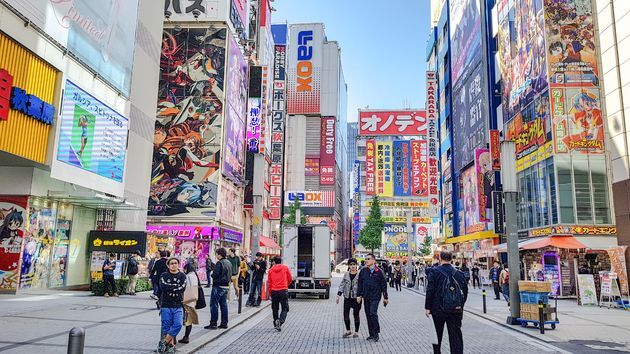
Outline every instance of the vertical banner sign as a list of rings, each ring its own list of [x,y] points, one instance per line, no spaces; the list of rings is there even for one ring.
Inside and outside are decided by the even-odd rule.
[[[393,162],[394,196],[411,196],[410,170],[410,141],[394,141],[393,146]]]
[[[500,163],[500,134],[498,130],[490,130],[490,151],[492,163],[492,171],[500,171],[501,166]]]
[[[285,91],[285,71],[286,49],[286,45],[276,45],[275,50],[273,79],[274,79],[272,111],[271,122],[272,134],[271,150],[270,183],[269,218],[272,220],[280,220],[282,216],[282,208],[283,172],[284,168],[283,161],[285,113],[286,100]]]
[[[316,114],[320,113],[321,75],[322,69],[324,32],[323,24],[298,24],[289,26],[291,43],[289,47],[288,57],[287,80],[288,110],[288,114]]]
[[[377,189],[376,194],[380,196],[390,197],[393,196],[393,175],[392,171],[393,161],[393,146],[392,142],[378,142],[376,145]]]
[[[246,142],[247,146],[247,151],[253,153],[260,153],[261,123],[261,99],[257,97],[252,98],[248,98],[248,105],[247,128],[247,138]]]
[[[501,191],[493,191],[492,194],[493,221],[494,223],[494,232],[497,234],[504,234],[505,232],[504,226],[505,220],[503,209],[503,196]]]
[[[355,178],[354,185],[354,196],[353,207],[354,211],[353,220],[353,243],[356,248],[358,244],[358,240],[360,232],[360,211],[361,207],[360,192],[361,181],[360,164],[358,160],[355,160],[354,165]]]
[[[427,118],[428,132],[427,137],[428,153],[428,165],[429,169],[428,174],[428,191],[429,201],[431,206],[437,206],[439,198],[438,193],[439,174],[438,167],[438,153],[437,120],[436,97],[435,99],[437,84],[436,72],[430,71],[426,75],[427,83]]]
[[[411,140],[411,172],[412,196],[427,196],[428,192],[428,173],[427,149],[425,140]]]
[[[335,167],[335,127],[336,117],[322,117],[321,122],[321,131],[320,154],[320,185],[334,185]]]
[[[375,142],[374,140],[367,140],[366,143],[366,195],[376,195],[376,180],[375,159],[376,155]]]

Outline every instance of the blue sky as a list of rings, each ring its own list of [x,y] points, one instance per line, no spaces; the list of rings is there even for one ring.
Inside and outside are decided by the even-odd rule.
[[[325,24],[325,30],[328,40],[338,41],[341,48],[343,69],[348,87],[348,121],[357,121],[357,108],[399,108],[406,106],[413,108],[424,107],[425,95],[424,79],[426,62],[425,55],[426,42],[429,31],[429,0],[398,0],[387,2],[380,0],[275,0],[271,5],[278,10],[272,13],[272,23],[293,23],[320,22]]]

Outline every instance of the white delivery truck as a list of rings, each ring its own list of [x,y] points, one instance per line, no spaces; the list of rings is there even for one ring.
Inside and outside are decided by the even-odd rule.
[[[283,225],[283,261],[289,268],[292,274],[294,280],[289,287],[289,297],[294,298],[299,294],[318,295],[320,299],[328,299],[330,296],[331,276],[330,267],[330,247],[331,232],[328,225]]]

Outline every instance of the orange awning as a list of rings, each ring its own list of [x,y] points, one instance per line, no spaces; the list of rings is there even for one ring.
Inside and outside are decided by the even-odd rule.
[[[260,239],[259,246],[264,247],[266,247],[274,249],[281,249],[281,247],[272,239],[267,237],[261,236]]]
[[[553,247],[565,249],[577,249],[586,248],[586,246],[580,242],[573,236],[548,236],[527,244],[526,244],[521,247],[523,249],[538,249],[546,247]]]

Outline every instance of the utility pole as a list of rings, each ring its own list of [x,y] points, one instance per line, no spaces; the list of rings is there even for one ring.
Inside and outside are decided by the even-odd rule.
[[[507,236],[508,268],[511,274],[509,282],[510,314],[507,319],[507,324],[520,324],[516,319],[520,317],[520,299],[518,287],[518,280],[520,280],[520,262],[518,240],[518,201],[515,144],[513,141],[503,141],[501,144],[501,179],[503,188],[505,211],[505,232]]]
[[[412,278],[412,264],[413,266],[412,257],[413,254],[411,245],[413,240],[412,217],[412,209],[410,208],[407,213],[406,232],[407,230],[407,284]]]

